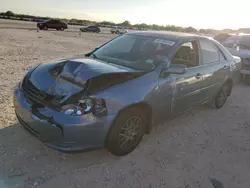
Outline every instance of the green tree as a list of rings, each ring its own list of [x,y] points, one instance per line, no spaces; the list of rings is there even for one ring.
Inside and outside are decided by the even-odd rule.
[[[185,32],[192,33],[196,33],[197,31],[195,28],[191,27],[187,27],[186,29],[185,27]]]
[[[127,26],[125,27],[131,26],[131,23],[129,21],[125,21],[120,24],[118,25]]]
[[[4,14],[7,16],[15,16],[15,15],[12,11],[8,11]]]

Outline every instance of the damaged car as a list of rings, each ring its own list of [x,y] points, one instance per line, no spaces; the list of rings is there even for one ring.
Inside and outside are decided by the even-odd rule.
[[[241,58],[241,65],[240,72],[241,78],[246,84],[250,85],[250,35],[248,34],[244,34],[240,33],[242,34],[220,34],[215,37],[216,41],[217,40],[229,50],[229,52],[233,55]]]
[[[219,43],[212,39],[200,36],[175,33],[141,32],[131,32],[115,38],[85,55],[48,63],[42,63],[29,69],[24,77],[14,89],[14,105],[17,118],[26,129],[47,145],[57,150],[68,152],[75,152],[104,147],[114,155],[122,156],[131,152],[138,146],[144,135],[150,133],[152,125],[163,117],[171,117],[202,104],[207,104],[212,107],[218,109],[222,107],[231,93],[233,85],[232,76],[235,70],[235,61],[231,54]]]

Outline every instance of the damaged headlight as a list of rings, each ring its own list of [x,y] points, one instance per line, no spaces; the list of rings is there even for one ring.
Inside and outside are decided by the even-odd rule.
[[[26,71],[24,75],[23,79],[21,79],[18,85],[21,90],[22,86],[22,85],[26,78],[28,74],[29,74],[39,66],[40,64],[33,66],[28,66],[30,67],[26,68]]]
[[[62,107],[63,110],[66,115],[80,116],[84,114],[92,113],[97,116],[102,116],[107,114],[106,104],[104,99],[94,98],[88,98],[77,101],[79,102],[78,105],[74,105],[72,104],[66,105]]]

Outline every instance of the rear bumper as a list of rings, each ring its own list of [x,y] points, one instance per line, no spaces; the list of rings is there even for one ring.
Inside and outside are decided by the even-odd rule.
[[[31,133],[44,143],[49,146],[57,150],[65,152],[77,152],[91,149],[96,148],[100,148],[104,146],[105,142],[106,136],[111,125],[116,115],[115,114],[106,116],[104,117],[98,118],[91,114],[76,117],[68,116],[61,112],[54,111],[45,107],[41,108],[34,109],[25,98],[21,90],[16,86],[14,93],[14,104],[16,115],[20,123]]]

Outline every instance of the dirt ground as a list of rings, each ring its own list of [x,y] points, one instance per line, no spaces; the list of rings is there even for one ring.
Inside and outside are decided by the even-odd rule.
[[[0,19],[0,29],[26,29],[35,30],[37,29],[36,24],[38,23],[34,22],[22,21],[16,20]],[[72,25],[68,25],[68,29],[67,29],[63,32],[79,32],[79,29],[82,27],[86,27],[84,26]],[[110,28],[106,28],[102,27],[101,29],[102,33],[110,33]],[[48,29],[51,30],[53,29]]]
[[[12,101],[12,94],[13,88],[23,76],[27,67],[43,62],[49,62],[71,56],[85,53],[113,37],[109,34],[93,34],[89,33],[79,36],[77,32],[37,31],[10,29],[0,29],[0,149],[0,188],[27,188],[31,187],[48,188],[101,188],[105,187],[128,188],[214,188],[208,178],[215,178],[223,183],[225,188],[250,188],[250,87],[243,85],[235,85],[232,95],[222,109],[216,110],[205,107],[201,107],[176,118],[154,126],[151,134],[145,136],[138,148],[129,155],[122,157],[116,157],[108,153],[105,149],[77,154],[64,154],[48,148],[22,128],[15,116]]]

